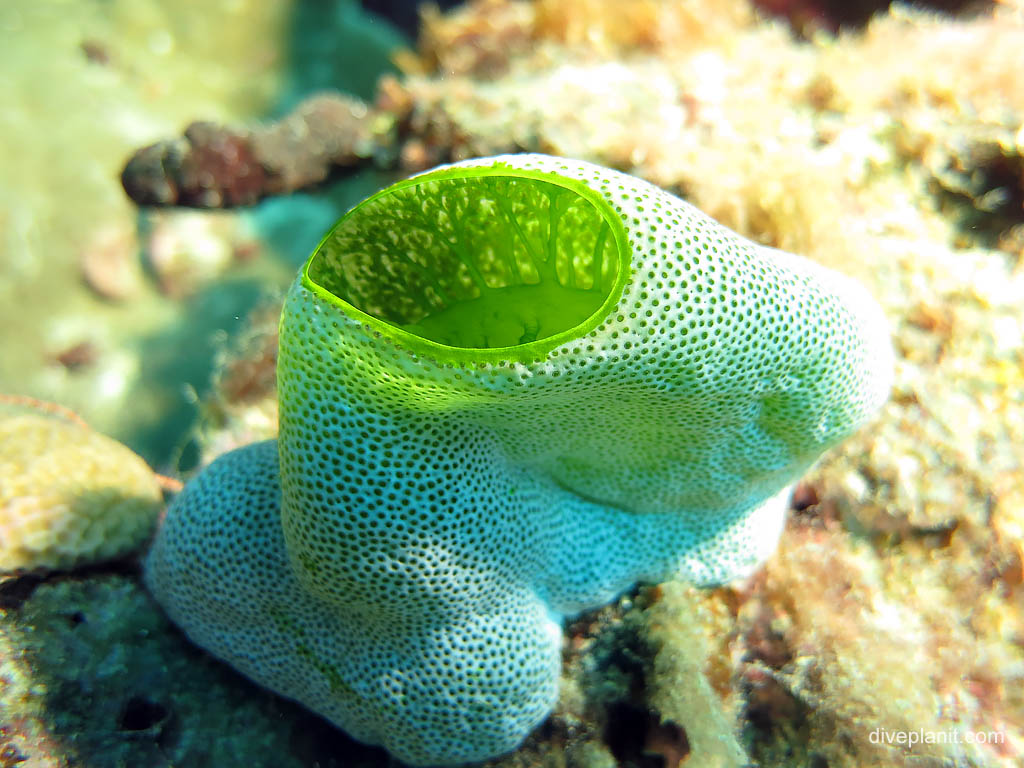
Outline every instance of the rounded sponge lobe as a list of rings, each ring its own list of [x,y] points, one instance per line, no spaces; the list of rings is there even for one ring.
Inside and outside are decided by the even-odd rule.
[[[417,765],[454,764],[511,750],[544,716],[556,699],[561,617],[602,604],[637,581],[682,577],[707,585],[744,576],[772,552],[781,529],[791,485],[822,451],[852,432],[887,396],[893,356],[881,311],[859,285],[804,259],[757,246],[722,227],[682,201],[638,179],[585,163],[535,155],[483,159],[437,169],[384,190],[350,211],[326,237],[291,287],[281,319],[279,368],[280,442],[233,453],[212,465],[175,501],[148,563],[147,577],[159,599],[193,638],[255,679],[324,713],[358,739],[386,746],[398,758]]]
[[[176,499],[145,563],[145,581],[173,619],[196,642],[259,683],[297,700],[343,727],[354,739],[382,745],[399,758],[414,764],[453,764],[480,760],[513,749],[546,715],[556,701],[561,631],[528,587],[521,584],[486,604],[476,603],[466,610],[402,610],[402,596],[395,596],[392,610],[380,611],[389,601],[365,592],[355,594],[347,611],[313,596],[295,576],[281,532],[277,441],[267,441],[232,451],[208,466]],[[425,553],[419,579],[429,581],[434,574],[438,591],[451,588],[451,596],[467,596],[469,584],[444,571],[440,554]],[[396,551],[392,556],[396,564],[405,559]]]

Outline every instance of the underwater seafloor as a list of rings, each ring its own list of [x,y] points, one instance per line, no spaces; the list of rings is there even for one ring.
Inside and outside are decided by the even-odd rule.
[[[0,766],[275,766],[386,766],[385,752],[358,744],[307,711],[259,688],[188,643],[140,586],[136,557],[159,511],[161,486],[100,432],[127,445],[165,476],[181,477],[232,447],[276,434],[276,321],[282,292],[319,237],[348,206],[395,178],[452,159],[525,150],[582,158],[643,177],[680,195],[746,237],[807,256],[859,279],[881,303],[890,319],[898,361],[892,398],[873,422],[825,456],[799,485],[778,552],[747,582],[704,591],[676,583],[644,587],[568,625],[559,707],[519,750],[490,766],[1018,766],[1024,764],[1024,83],[1024,5],[984,2],[954,16],[896,6],[860,25],[831,31],[816,2],[761,4],[798,7],[789,19],[764,17],[743,0],[481,0],[445,13],[426,10],[418,42],[346,2],[7,0],[0,8],[0,168],[0,391],[61,404],[85,420],[54,443],[11,427],[15,406],[0,411],[0,501],[10,509],[30,498],[39,537],[63,535],[61,558],[35,563],[6,527],[0,527],[0,631]],[[309,95],[330,89],[344,93],[360,119],[342,173],[317,186],[318,171],[254,204],[220,211],[134,205],[118,181],[127,158],[143,146],[175,138],[193,120],[270,132]],[[134,504],[97,494],[84,505],[61,495],[61,481],[78,473],[120,484]],[[890,744],[882,734],[933,734],[928,743]],[[85,472],[76,439],[105,460]],[[77,527],[85,509],[96,525]]]

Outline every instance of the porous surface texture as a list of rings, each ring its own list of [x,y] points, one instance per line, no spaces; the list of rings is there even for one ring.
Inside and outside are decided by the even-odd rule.
[[[584,163],[534,155],[489,158],[436,170],[383,192],[352,211],[323,242],[291,289],[282,318],[279,365],[281,439],[229,453],[209,467],[177,499],[147,561],[146,580],[171,616],[192,638],[254,679],[321,712],[360,740],[381,745],[412,765],[455,764],[512,750],[548,712],[556,699],[563,617],[604,603],[635,582],[681,577],[709,585],[745,575],[772,552],[781,529],[790,485],[823,450],[856,429],[887,397],[893,358],[882,311],[857,283],[803,259],[749,243],[676,198],[640,180]],[[459,311],[482,324],[493,317],[502,334],[451,337]],[[390,218],[387,237],[366,236],[382,204]],[[572,207],[595,227],[558,225]],[[565,296],[555,309],[529,297]]]
[[[144,461],[125,446],[84,426],[57,417],[0,409],[0,572],[69,568],[122,556],[141,546],[151,536],[163,500],[157,478]]]

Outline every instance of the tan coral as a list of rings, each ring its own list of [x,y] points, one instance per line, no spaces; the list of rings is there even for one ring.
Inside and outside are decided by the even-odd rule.
[[[152,533],[162,501],[158,479],[143,460],[122,444],[69,420],[35,413],[8,413],[0,410],[0,572],[69,568],[122,556],[140,546]]]
[[[849,541],[838,529],[824,530],[797,522],[788,529],[777,556],[754,580],[737,618],[746,645],[744,677],[755,689],[764,673],[781,687],[763,689],[750,699],[788,750],[796,742],[827,759],[829,766],[897,765],[912,758],[927,764],[1002,765],[1019,756],[1013,723],[1019,702],[1004,678],[1013,679],[1017,653],[1013,638],[1018,629],[1002,602],[979,590],[976,574],[964,573],[958,586],[952,573],[928,570],[926,562],[955,558],[956,540],[940,555],[909,541],[891,561],[878,561],[870,547]],[[768,740],[759,744],[754,756],[761,765],[794,765],[790,760],[769,758],[776,749]],[[1008,642],[981,625],[999,614]],[[932,740],[908,746],[889,740],[911,732]],[[795,741],[789,732],[798,726],[806,731]],[[984,734],[990,743],[967,741]],[[961,606],[976,605],[968,614]]]

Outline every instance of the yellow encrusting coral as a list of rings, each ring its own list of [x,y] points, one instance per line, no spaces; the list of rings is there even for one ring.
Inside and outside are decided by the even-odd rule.
[[[162,502],[158,478],[140,457],[116,441],[68,419],[32,412],[0,410],[0,573],[45,569],[63,569],[123,556],[143,544],[153,531]]]

